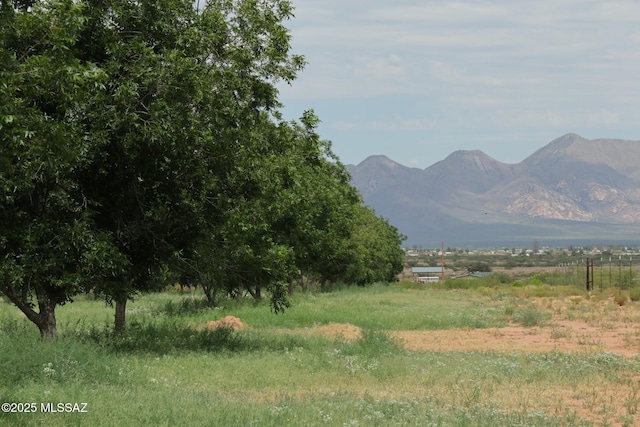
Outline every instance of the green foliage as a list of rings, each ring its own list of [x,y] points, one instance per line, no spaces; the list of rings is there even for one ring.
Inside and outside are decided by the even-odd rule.
[[[273,312],[280,313],[289,306],[288,291],[300,276],[323,283],[341,281],[363,285],[379,281],[393,281],[402,269],[401,237],[396,229],[363,205],[361,198],[349,183],[348,173],[316,130],[320,120],[309,110],[298,121],[286,122],[281,119],[276,83],[292,81],[304,65],[303,57],[290,53],[290,35],[283,23],[292,17],[293,8],[288,0],[207,1],[197,8],[188,0],[79,2],[57,0],[28,3],[3,0],[0,15],[0,139],[3,149],[0,165],[0,290],[38,325],[43,335],[56,336],[55,308],[88,291],[116,304],[116,328],[123,329],[126,300],[142,292],[162,289],[170,281],[202,286],[212,307],[222,295],[242,296],[247,292],[259,301],[265,292]]]
[[[96,227],[94,214],[75,174],[88,164],[93,143],[77,120],[85,115],[89,95],[103,84],[106,74],[90,62],[74,56],[74,49],[86,22],[83,16],[84,7],[80,4],[65,0],[55,0],[44,5],[37,3],[27,11],[5,1],[0,14],[0,143],[3,149],[0,164],[0,290],[38,326],[43,336],[56,337],[55,308],[72,300],[75,295],[87,289],[96,277],[109,277],[120,272],[127,264],[113,249],[106,234]]]
[[[376,217],[374,211],[366,207],[358,206],[355,215],[356,224],[351,236],[345,243],[345,250],[348,258],[345,262],[346,268],[340,279],[345,282],[363,285],[379,282],[395,282],[404,265],[404,253],[401,248],[401,244],[404,238],[385,218]]]
[[[493,270],[492,269],[489,263],[484,262],[480,261],[476,261],[469,264],[466,267],[469,272],[490,272]]]

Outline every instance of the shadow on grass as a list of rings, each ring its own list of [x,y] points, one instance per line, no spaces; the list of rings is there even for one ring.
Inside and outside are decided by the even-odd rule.
[[[206,329],[198,330],[189,326],[170,321],[154,322],[144,321],[140,322],[132,322],[122,334],[116,335],[109,326],[102,329],[94,328],[73,333],[78,339],[88,339],[106,348],[117,352],[154,354],[161,355],[189,351],[220,353],[228,352],[233,353],[267,351],[282,351],[296,347],[308,347],[309,343],[305,338],[289,334],[260,333],[253,331],[237,331],[228,327],[222,327],[210,330]]]
[[[282,332],[259,330],[235,330],[229,327],[222,327],[215,329],[197,329],[169,320],[132,322],[124,333],[115,336],[111,327],[83,329],[72,333],[77,339],[96,343],[109,351],[160,355],[171,354],[187,351],[217,353],[284,352],[296,348],[322,352],[328,348],[341,347],[345,354],[355,354],[371,358],[389,356],[403,351],[403,347],[385,332],[364,330],[362,338],[356,341],[336,343],[329,338],[320,336],[313,336]]]
[[[183,315],[196,314],[204,311],[208,311],[214,308],[205,298],[184,298],[177,302],[169,301],[162,306],[159,311],[164,313],[169,316],[179,316]]]

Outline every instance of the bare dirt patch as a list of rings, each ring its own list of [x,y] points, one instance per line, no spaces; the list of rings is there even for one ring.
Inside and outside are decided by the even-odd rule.
[[[392,333],[407,349],[417,351],[489,351],[507,353],[547,353],[551,352],[574,353],[611,353],[630,358],[640,356],[640,328],[638,305],[632,304],[617,307],[614,297],[598,300],[589,300],[582,297],[560,299],[540,299],[535,302],[539,309],[553,312],[551,320],[540,326],[526,327],[513,323],[504,328],[468,329],[396,331]],[[640,377],[622,380],[613,388],[595,384],[564,388],[560,387],[550,387],[536,399],[528,399],[527,406],[560,416],[565,413],[574,414],[597,425],[623,426],[639,424],[636,415],[640,409]],[[506,397],[504,401],[507,405],[510,399]],[[525,397],[533,394],[522,392]]]
[[[358,339],[362,336],[360,328],[354,325],[346,323],[330,323],[325,325],[317,325],[305,329],[304,332],[316,335],[321,335],[330,337],[336,339],[347,341],[354,341]]]
[[[535,353],[557,352],[580,353],[610,352],[631,358],[640,354],[640,321],[638,307],[634,305],[617,306],[614,296],[603,299],[586,299],[581,297],[559,298],[535,298],[535,304],[539,310],[551,313],[552,318],[540,326],[527,327],[513,323],[503,328],[475,329],[467,329],[395,331],[392,335],[400,340],[408,350],[457,351],[485,351]]]
[[[605,327],[593,326],[581,321],[557,320],[546,326],[527,327],[512,325],[502,328],[478,329],[456,329],[429,331],[396,331],[392,335],[400,340],[407,349],[421,351],[427,350],[436,351],[483,351],[535,353],[558,352],[578,353],[583,352],[607,352],[616,353],[626,357],[633,357],[640,353],[640,329],[634,324],[609,324]]]
[[[551,320],[540,326],[527,327],[513,323],[501,328],[475,329],[419,330],[403,330],[391,332],[391,336],[399,340],[406,349],[416,351],[490,351],[510,353],[541,353],[556,352],[579,353],[597,353],[608,352],[631,358],[640,355],[640,326],[638,309],[634,306],[617,307],[612,297],[604,300],[590,301],[577,297],[580,301],[569,298],[561,302],[540,300],[541,309],[554,312]],[[362,338],[361,328],[348,323],[331,323],[294,330],[298,332],[326,336],[339,340],[352,341]]]

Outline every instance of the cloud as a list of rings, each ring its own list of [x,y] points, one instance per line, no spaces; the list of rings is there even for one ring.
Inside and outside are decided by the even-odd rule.
[[[494,135],[516,139],[537,129],[536,137],[546,137],[555,132],[597,132],[598,136],[633,134],[640,119],[640,80],[636,77],[640,64],[640,28],[637,24],[640,2],[621,0],[541,0],[534,2],[506,0],[339,0],[294,0],[296,18],[290,22],[293,51],[305,55],[309,64],[292,86],[280,86],[281,98],[287,104],[322,105],[324,128],[331,131],[337,151],[343,138],[352,147],[366,147],[372,132],[388,133],[418,144],[426,138],[442,138],[456,148],[474,143],[490,145]],[[535,144],[534,137],[528,137],[528,143]]]
[[[390,79],[405,76],[405,67],[402,59],[396,55],[391,54],[384,57],[370,57],[366,56],[354,58],[354,61],[357,65],[354,71],[354,76],[369,79]]]
[[[339,120],[332,123],[329,127],[333,129],[345,131],[363,130],[370,131],[421,131],[434,129],[437,125],[435,121],[426,117],[416,117],[412,118],[401,116],[394,116],[371,120],[364,118],[356,118],[350,117],[345,120]]]

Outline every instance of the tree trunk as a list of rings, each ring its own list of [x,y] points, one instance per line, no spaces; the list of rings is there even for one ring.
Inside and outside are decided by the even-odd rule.
[[[304,293],[306,294],[308,289],[307,288],[307,284],[306,282],[305,284],[304,277],[302,270],[300,272],[299,280],[299,284],[303,292]]]
[[[207,300],[210,307],[214,307],[216,306],[216,302],[217,290],[212,283],[208,285],[202,285],[203,290],[205,294]]]
[[[55,304],[51,302],[48,297],[39,298],[39,311],[36,323],[40,331],[41,338],[54,340],[57,339],[57,326],[55,314]]]
[[[36,312],[32,307],[27,298],[20,298],[16,292],[11,289],[6,289],[3,293],[7,296],[9,300],[17,306],[25,315],[25,316],[37,326],[40,332],[41,338],[46,338],[55,340],[57,337],[57,327],[55,313],[55,309],[56,305],[44,291],[36,292],[38,303],[39,312]]]
[[[243,284],[240,284],[238,287],[238,289],[236,297],[237,301],[241,301],[243,297],[244,292],[244,288]]]
[[[290,277],[288,279],[288,296],[291,297],[293,296],[294,290],[293,279],[294,278]]]
[[[256,285],[255,292],[250,286],[246,288],[249,293],[254,299],[255,300],[262,300],[261,291],[260,285]]]
[[[114,330],[117,335],[121,334],[125,331],[126,327],[126,309],[127,297],[125,297],[116,299],[115,304],[116,302],[115,309],[115,317]]]
[[[37,326],[40,332],[41,338],[54,340],[57,339],[57,327],[55,314],[56,302],[52,299],[50,294],[44,289],[36,289],[36,296],[38,303],[39,313],[31,318],[30,318]]]

